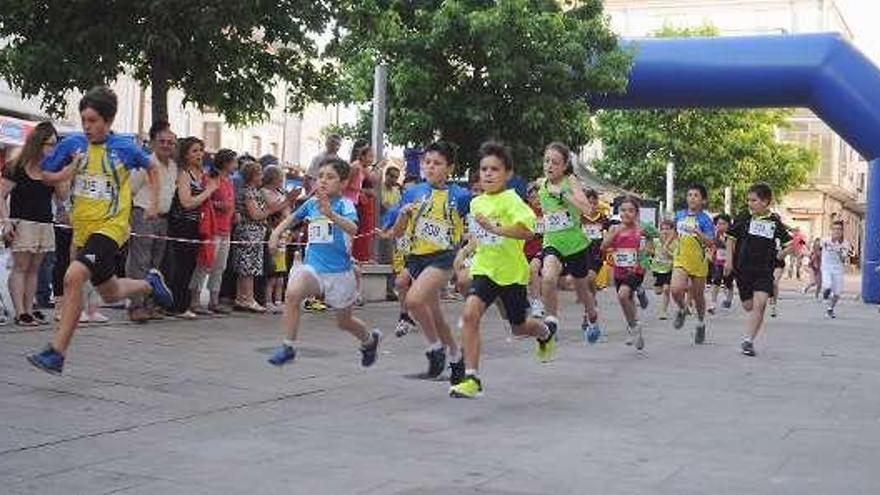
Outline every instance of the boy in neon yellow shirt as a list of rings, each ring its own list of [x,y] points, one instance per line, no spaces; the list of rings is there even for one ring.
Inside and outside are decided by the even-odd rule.
[[[79,108],[84,133],[72,135],[64,139],[42,163],[44,183],[55,184],[72,181],[71,193],[73,206],[70,216],[73,229],[73,244],[78,253],[65,274],[65,293],[60,322],[52,341],[43,351],[28,356],[29,363],[47,372],[57,374],[62,372],[65,357],[82,311],[82,290],[88,279],[106,302],[115,302],[137,294],[150,295],[162,306],[171,306],[172,296],[160,272],[153,268],[142,281],[115,277],[116,254],[129,237],[132,198],[129,183],[129,170],[147,168],[151,193],[151,204],[145,215],[148,219],[156,216],[158,204],[157,176],[149,155],[132,140],[112,133],[111,128],[117,109],[117,96],[107,87],[95,87],[80,100]]]
[[[480,148],[480,179],[483,193],[471,202],[471,211],[475,218],[471,233],[477,245],[470,271],[472,279],[462,318],[462,347],[464,355],[465,377],[461,382],[450,387],[450,396],[457,398],[474,398],[482,394],[482,385],[477,373],[480,351],[479,323],[487,308],[497,299],[501,300],[514,335],[533,336],[538,344],[536,351],[538,357],[543,363],[552,360],[555,349],[555,331],[539,320],[527,317],[530,307],[526,288],[529,278],[530,269],[523,250],[524,242],[534,236],[535,213],[513,190],[506,188],[512,173],[512,162],[508,149],[499,143],[486,142]]]

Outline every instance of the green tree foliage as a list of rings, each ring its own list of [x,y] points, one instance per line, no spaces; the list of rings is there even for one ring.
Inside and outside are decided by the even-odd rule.
[[[624,90],[631,57],[619,49],[616,36],[610,31],[599,0],[561,2],[550,0],[365,0],[352,2],[340,21],[338,35],[330,50],[341,63],[343,88],[340,100],[365,103],[371,99],[374,64],[384,61],[389,67],[387,129],[390,142],[401,145],[427,143],[440,136],[459,145],[459,166],[473,166],[479,142],[490,138],[501,139],[512,146],[518,168],[535,167],[546,144],[557,139],[577,148],[591,138],[591,120],[585,97],[590,91],[611,92]]]
[[[676,201],[683,201],[687,184],[702,183],[710,190],[710,205],[715,209],[722,207],[724,186],[732,186],[734,204],[744,204],[747,188],[755,181],[764,181],[771,185],[777,197],[802,185],[818,162],[816,153],[792,143],[779,142],[776,137],[778,129],[787,127],[786,120],[793,111],[779,109],[753,110],[683,109],[679,110],[627,110],[601,111],[598,116],[598,134],[603,144],[603,158],[592,164],[597,172],[620,186],[637,191],[650,197],[661,198],[665,195],[665,172],[667,162],[672,161],[676,168]],[[682,36],[715,35],[714,27],[680,30],[665,27],[658,36]]]
[[[49,114],[63,115],[66,94],[72,90],[84,91],[95,85],[111,82],[121,73],[132,74],[141,84],[152,86],[153,119],[167,118],[167,94],[169,87],[182,90],[187,101],[202,107],[212,107],[234,125],[262,120],[272,106],[281,103],[291,110],[299,110],[311,99],[323,100],[333,87],[332,66],[316,62],[318,52],[313,34],[323,31],[333,15],[337,0],[302,1],[298,0],[269,1],[263,0],[210,1],[206,0],[153,0],[126,2],[107,0],[72,0],[62,1],[5,0],[0,11],[0,38],[7,42],[0,50],[0,75],[26,96],[39,96]],[[280,80],[289,82],[286,102],[276,102],[271,92],[272,83]]]

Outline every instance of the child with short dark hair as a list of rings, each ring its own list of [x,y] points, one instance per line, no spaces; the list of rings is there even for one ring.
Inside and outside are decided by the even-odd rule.
[[[711,303],[707,309],[707,313],[714,314],[716,310],[718,296],[722,287],[725,289],[726,295],[722,305],[723,309],[728,309],[732,306],[733,290],[733,275],[724,276],[724,266],[729,255],[726,243],[728,232],[732,220],[729,214],[721,213],[714,218],[715,232],[714,246],[712,252],[712,261],[710,281],[712,288],[712,292]]]
[[[673,256],[677,249],[678,240],[675,228],[675,221],[671,219],[665,219],[660,222],[659,236],[653,240],[654,245],[651,269],[653,273],[655,294],[661,295],[661,305],[658,315],[658,320],[668,320],[668,308],[670,300],[670,286],[673,264]]]
[[[73,134],[64,139],[42,163],[44,182],[51,185],[72,181],[73,207],[70,216],[73,232],[73,244],[77,251],[76,258],[69,266],[65,274],[65,293],[60,322],[51,343],[42,351],[28,356],[29,363],[54,375],[62,372],[66,354],[82,312],[82,293],[89,280],[105,302],[112,303],[136,295],[150,295],[163,307],[170,307],[174,301],[161,273],[155,269],[150,270],[143,281],[116,277],[116,260],[118,252],[129,236],[132,199],[129,177],[131,169],[147,169],[151,194],[150,205],[144,217],[157,217],[159,196],[157,172],[148,154],[133,140],[113,133],[111,129],[117,110],[117,97],[108,87],[95,87],[80,100],[79,109],[84,133]]]
[[[773,274],[776,260],[783,259],[791,249],[791,237],[778,215],[769,211],[769,205],[772,199],[772,189],[765,183],[756,183],[750,187],[747,198],[749,210],[737,216],[727,238],[727,252],[734,254],[725,261],[724,276],[734,274],[743,308],[749,313],[749,320],[741,346],[741,353],[747,356],[756,356],[754,342],[762,326],[767,303],[774,290],[774,278]],[[777,243],[781,246],[781,250],[777,250]]]
[[[498,143],[483,143],[480,150],[480,180],[483,193],[472,200],[471,209],[474,219],[471,234],[477,245],[470,271],[472,281],[465,304],[462,319],[461,335],[465,369],[464,379],[449,388],[450,396],[458,398],[474,398],[482,394],[482,384],[477,375],[480,353],[480,322],[487,308],[500,298],[514,335],[531,336],[537,340],[536,356],[543,362],[551,360],[555,351],[555,328],[543,324],[540,320],[527,317],[530,308],[526,287],[529,277],[529,268],[523,249],[524,242],[533,236],[535,216],[531,208],[511,189],[506,185],[512,174],[512,161],[506,147]]]

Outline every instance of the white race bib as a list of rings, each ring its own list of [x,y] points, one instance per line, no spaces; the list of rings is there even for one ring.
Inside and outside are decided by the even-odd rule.
[[[480,225],[476,220],[471,217],[470,220],[469,230],[478,244],[483,245],[496,245],[501,243],[502,237],[489,232]]]
[[[408,236],[403,236],[396,239],[397,249],[401,252],[405,254],[409,253],[410,248],[409,244],[409,240]]]
[[[753,219],[750,221],[748,233],[751,235],[764,238],[771,239],[775,238],[776,223],[772,221],[766,220]]]
[[[638,250],[629,248],[631,249],[618,249],[614,251],[613,257],[615,266],[625,268],[635,267],[638,263]]]
[[[535,234],[542,234],[546,231],[543,217],[539,217],[541,218],[537,218],[535,222],[535,226],[533,232]]]
[[[415,236],[419,239],[430,242],[442,249],[447,249],[451,247],[449,236],[449,227],[443,222],[430,218],[420,217],[416,225]]]
[[[545,232],[555,232],[567,229],[573,226],[573,225],[570,213],[566,210],[561,210],[553,212],[544,215],[544,224]]]
[[[677,231],[679,235],[693,236],[695,231],[696,227],[695,223],[693,221],[689,221],[686,219],[677,222]]]
[[[333,242],[333,225],[329,220],[323,219],[325,220],[313,220],[308,225],[308,240],[309,244],[328,244]]]
[[[90,175],[77,175],[75,180],[74,193],[75,196],[85,197],[93,199],[108,200],[113,200],[114,188],[111,182],[107,177]]]
[[[583,232],[588,239],[594,240],[603,239],[603,232],[602,225],[598,224],[584,224],[582,227]]]
[[[720,262],[723,262],[727,260],[727,249],[725,248],[718,248],[716,251],[716,260]]]

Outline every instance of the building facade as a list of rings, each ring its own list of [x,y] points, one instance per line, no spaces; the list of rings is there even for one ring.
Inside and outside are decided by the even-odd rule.
[[[612,29],[623,37],[648,36],[666,26],[681,28],[713,25],[722,36],[819,32],[838,32],[846,39],[857,42],[844,14],[834,0],[605,0],[605,12],[610,18]],[[790,120],[788,128],[779,130],[779,139],[799,143],[815,150],[821,159],[819,165],[803,187],[788,194],[778,204],[779,211],[789,225],[800,228],[807,239],[828,236],[832,221],[844,220],[847,239],[861,250],[863,240],[866,197],[865,188],[868,164],[832,130],[808,110],[799,109]]]

